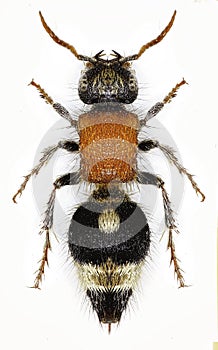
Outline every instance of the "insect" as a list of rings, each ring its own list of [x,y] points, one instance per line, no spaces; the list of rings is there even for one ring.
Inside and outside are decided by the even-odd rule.
[[[16,197],[22,194],[31,176],[37,176],[43,166],[47,164],[56,151],[63,149],[70,153],[80,154],[80,170],[64,174],[55,180],[47,205],[40,232],[45,234],[45,240],[42,257],[34,283],[34,288],[39,288],[44,274],[45,266],[48,262],[48,252],[51,248],[50,239],[50,232],[52,228],[56,191],[64,186],[71,186],[84,182],[94,186],[87,200],[81,203],[75,210],[72,216],[68,231],[68,245],[70,254],[77,269],[81,283],[100,322],[108,325],[109,332],[113,323],[118,323],[134,291],[141,274],[142,267],[148,254],[151,240],[151,231],[145,214],[140,205],[132,200],[126,185],[131,183],[157,186],[162,194],[166,226],[168,230],[168,246],[177,279],[180,287],[185,287],[185,281],[177,258],[172,232],[179,233],[175,220],[169,197],[164,185],[164,181],[157,175],[144,171],[139,170],[137,155],[141,153],[145,154],[155,148],[159,149],[171,164],[175,166],[179,172],[187,177],[197,194],[201,195],[203,202],[205,197],[192,176],[179,161],[171,148],[153,139],[145,139],[139,143],[138,134],[142,127],[147,125],[150,119],[155,117],[176,95],[180,87],[187,83],[184,79],[177,83],[161,102],[157,103],[149,109],[143,118],[139,118],[138,114],[131,111],[128,107],[138,98],[138,85],[135,72],[132,68],[132,61],[137,60],[146,50],[160,42],[171,29],[176,15],[176,10],[170,21],[163,31],[153,40],[141,47],[137,54],[124,57],[112,49],[112,59],[103,59],[103,50],[91,57],[78,54],[75,47],[58,38],[48,25],[40,12],[40,19],[45,30],[55,42],[71,51],[74,56],[85,63],[85,67],[81,74],[78,86],[79,99],[90,108],[79,116],[77,121],[66,108],[52,99],[39,84],[32,80],[30,84],[37,89],[45,102],[51,105],[61,117],[66,119],[79,136],[79,144],[72,139],[60,140],[57,144],[46,149],[39,162],[24,179],[13,200],[16,204]]]

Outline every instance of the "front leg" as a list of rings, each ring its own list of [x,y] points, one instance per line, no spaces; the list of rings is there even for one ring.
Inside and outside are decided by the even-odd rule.
[[[177,94],[178,89],[183,85],[188,83],[183,79],[181,82],[177,83],[163,100],[162,102],[158,102],[153,106],[149,109],[144,119],[143,118],[140,122],[141,127],[146,125],[148,120],[152,119],[154,117],[163,109],[164,105],[171,102],[172,98],[174,98]]]
[[[77,126],[77,121],[72,119],[71,115],[70,114],[64,106],[63,106],[59,103],[53,101],[53,100],[45,91],[40,85],[33,80],[32,80],[29,85],[36,87],[40,94],[40,98],[41,96],[45,101],[47,103],[51,105],[60,116],[68,121],[71,125],[72,126],[76,128]]]

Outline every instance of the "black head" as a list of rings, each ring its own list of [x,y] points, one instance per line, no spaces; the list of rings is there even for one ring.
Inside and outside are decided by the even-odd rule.
[[[130,104],[137,98],[138,92],[138,86],[134,70],[131,69],[131,64],[124,59],[124,58],[113,50],[115,58],[110,60],[101,59],[102,50],[100,52],[90,59],[86,64],[85,68],[82,72],[79,82],[78,90],[80,99],[87,104],[111,102]]]
[[[76,58],[85,62],[86,62],[85,70],[82,71],[78,89],[79,95],[82,101],[87,104],[114,102],[128,104],[133,102],[137,98],[138,92],[138,87],[135,73],[131,68],[131,61],[137,60],[146,50],[160,42],[164,38],[171,28],[173,24],[176,14],[175,10],[169,23],[157,37],[141,47],[137,54],[132,55],[125,57],[121,56],[120,54],[113,50],[113,54],[114,58],[110,60],[105,60],[101,58],[103,50],[101,51],[93,57],[90,57],[78,54],[74,46],[69,44],[58,37],[47,24],[40,11],[39,13],[42,24],[46,31],[55,42],[71,51]]]

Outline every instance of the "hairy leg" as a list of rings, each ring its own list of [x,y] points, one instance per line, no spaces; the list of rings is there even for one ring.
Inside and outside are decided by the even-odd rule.
[[[177,233],[178,234],[179,233],[174,216],[173,210],[172,209],[170,200],[165,188],[163,180],[159,177],[153,174],[151,174],[147,172],[140,172],[138,176],[138,179],[139,183],[143,184],[147,184],[154,185],[161,189],[164,207],[165,217],[165,222],[168,229],[168,240],[167,249],[169,249],[171,254],[170,263],[171,264],[173,263],[174,267],[174,271],[176,275],[178,283],[179,283],[179,287],[186,287],[185,283],[182,269],[181,269],[179,264],[179,260],[176,256],[175,244],[173,238],[173,232]]]
[[[44,243],[42,256],[38,270],[36,272],[36,277],[34,281],[34,284],[32,288],[40,289],[40,285],[42,281],[42,278],[45,273],[45,265],[47,264],[48,266],[48,251],[51,250],[50,236],[50,232],[52,228],[53,224],[53,216],[55,201],[56,194],[56,190],[61,188],[62,186],[69,185],[73,185],[78,184],[80,180],[79,173],[75,172],[76,173],[72,173],[66,174],[60,177],[54,182],[54,186],[47,203],[47,207],[44,216],[39,234],[45,234],[45,241]]]
[[[24,180],[16,193],[13,197],[13,200],[15,204],[16,202],[16,198],[19,194],[21,196],[25,188],[27,183],[32,176],[37,176],[42,167],[46,165],[47,164],[58,149],[64,149],[70,152],[75,152],[79,150],[79,147],[77,143],[73,141],[60,141],[57,145],[48,147],[43,151],[43,155],[40,159],[38,164],[30,171],[30,173],[25,176],[24,175]]]
[[[157,148],[161,150],[170,163],[171,163],[177,168],[179,172],[187,177],[191,183],[196,193],[201,195],[202,199],[200,200],[204,202],[205,196],[201,191],[194,179],[194,176],[189,173],[186,168],[184,168],[182,164],[179,161],[175,154],[173,149],[170,147],[166,145],[161,145],[158,141],[154,140],[146,140],[139,143],[138,148],[141,150],[146,152],[154,148]]]
[[[73,127],[77,128],[77,121],[72,119],[72,118],[70,114],[65,107],[64,107],[59,103],[55,103],[52,98],[48,95],[42,87],[33,80],[32,80],[29,85],[36,87],[39,92],[41,97],[45,100],[45,102],[51,105],[60,116],[68,121]]]
[[[145,117],[145,118],[140,121],[141,126],[145,126],[147,123],[147,121],[154,117],[163,109],[164,105],[171,102],[172,98],[174,98],[177,94],[178,89],[183,85],[188,83],[183,78],[181,82],[177,83],[163,100],[162,102],[158,102],[153,106],[150,108]]]

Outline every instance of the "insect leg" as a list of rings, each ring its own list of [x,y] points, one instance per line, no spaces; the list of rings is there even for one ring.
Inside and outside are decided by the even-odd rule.
[[[36,272],[36,276],[33,287],[32,288],[40,289],[40,285],[42,281],[42,276],[44,275],[45,271],[45,264],[49,265],[48,264],[48,251],[51,250],[50,235],[50,229],[52,228],[53,220],[53,213],[54,209],[55,197],[56,187],[54,187],[50,195],[49,200],[47,204],[47,208],[44,214],[44,219],[39,233],[41,234],[45,233],[45,242],[43,248],[43,252],[39,267],[37,271]]]
[[[21,195],[25,188],[27,183],[31,177],[32,176],[37,176],[42,167],[48,163],[56,151],[60,148],[64,149],[70,152],[74,152],[79,150],[79,147],[77,143],[73,141],[60,141],[57,145],[51,146],[47,148],[43,151],[43,155],[39,161],[39,162],[31,171],[28,175],[24,176],[24,180],[23,182],[16,193],[13,197],[13,200],[15,204],[16,202],[16,198],[19,194],[21,197]]]
[[[141,126],[143,126],[147,124],[147,121],[154,117],[161,111],[165,104],[170,103],[173,97],[174,98],[177,94],[177,92],[180,87],[185,84],[187,84],[187,82],[183,78],[181,82],[177,83],[163,100],[162,102],[158,102],[153,106],[149,109],[144,119],[140,121]]]
[[[168,229],[168,242],[167,247],[170,251],[171,256],[170,260],[170,264],[174,263],[174,271],[177,277],[177,281],[179,282],[179,287],[186,287],[185,283],[182,269],[180,268],[179,261],[176,256],[175,245],[173,238],[173,232],[177,233],[178,234],[179,233],[174,216],[173,210],[172,210],[170,200],[165,188],[163,180],[157,176],[156,175],[145,172],[139,172],[138,177],[138,179],[139,183],[144,184],[149,184],[154,185],[161,189],[164,207],[165,217],[165,222]]]
[[[74,185],[79,183],[80,181],[80,174],[79,172],[75,172],[73,173],[69,173],[62,176],[57,179],[54,183],[55,188],[58,189],[59,189],[64,186],[69,185]]]
[[[139,143],[138,148],[143,151],[148,151],[154,148],[159,148],[163,153],[170,163],[171,163],[177,168],[179,172],[187,177],[191,183],[193,188],[196,192],[196,193],[201,195],[202,199],[200,200],[204,202],[205,196],[201,191],[194,179],[194,176],[189,173],[186,168],[184,168],[182,164],[179,161],[175,154],[173,149],[170,147],[166,145],[161,145],[158,141],[154,140],[146,140]]]
[[[77,126],[77,121],[72,119],[71,115],[70,114],[64,106],[63,106],[59,103],[55,103],[52,98],[48,95],[42,87],[33,80],[32,80],[29,85],[34,85],[32,86],[36,87],[39,92],[41,97],[45,100],[45,102],[51,105],[60,116],[68,121],[71,125],[72,126],[76,128]]]
[[[54,187],[51,193],[47,204],[47,208],[44,214],[44,219],[43,219],[41,228],[39,233],[41,234],[45,233],[45,242],[44,244],[42,257],[40,261],[40,265],[36,273],[37,274],[34,283],[33,288],[35,288],[40,289],[40,285],[42,281],[42,278],[45,273],[45,267],[46,263],[48,266],[48,251],[51,250],[50,236],[50,232],[52,228],[53,224],[53,218],[54,206],[55,202],[56,190],[66,185],[74,185],[78,183],[79,183],[80,178],[79,177],[79,173],[77,172],[73,172],[75,173],[70,173],[62,176],[57,179],[54,183]]]

